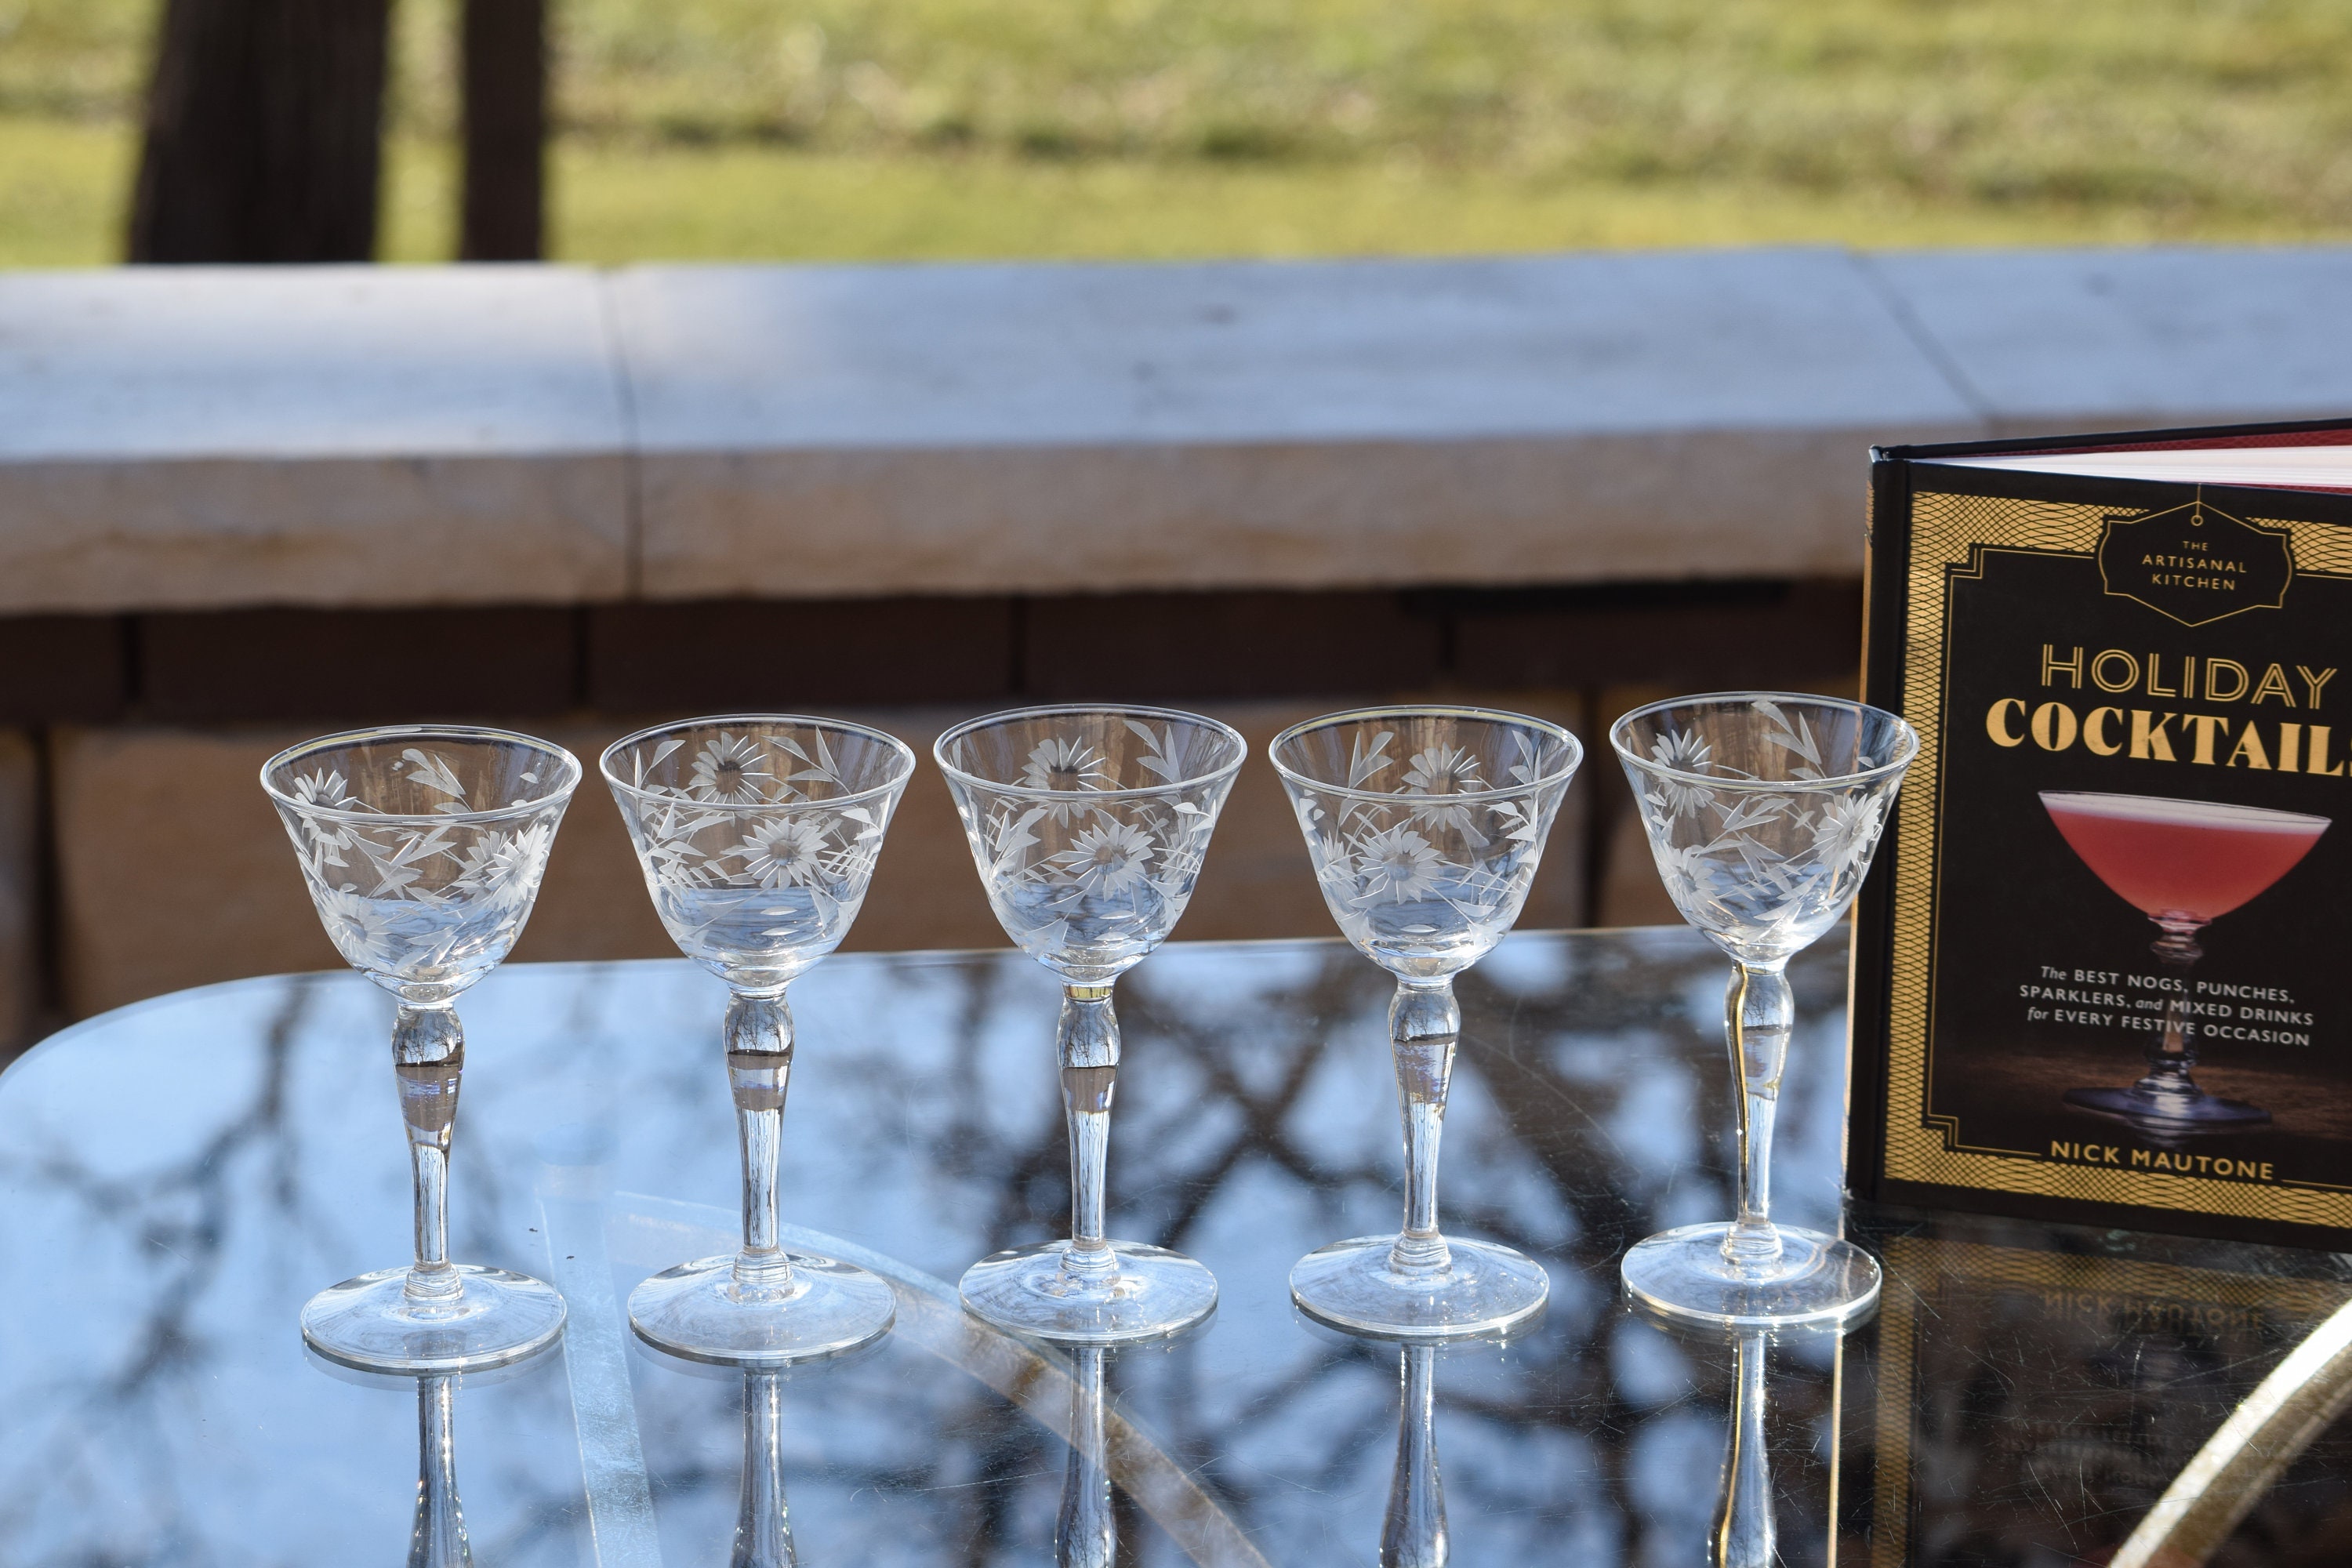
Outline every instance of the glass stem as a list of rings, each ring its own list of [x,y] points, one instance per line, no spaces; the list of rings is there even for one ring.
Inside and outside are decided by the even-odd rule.
[[[1761,1331],[1743,1334],[1737,1344],[1735,1393],[1721,1492],[1711,1545],[1711,1568],[1773,1568],[1777,1561],[1777,1533],[1764,1435],[1767,1338]]]
[[[742,1210],[743,1244],[733,1267],[731,1291],[740,1300],[781,1300],[793,1284],[789,1260],[779,1241],[777,1184],[781,1133],[793,1053],[793,1024],[784,996],[780,991],[766,995],[733,994],[725,1017],[724,1031],[730,1085],[736,1110],[743,1171]]]
[[[1117,1258],[1105,1235],[1105,1185],[1109,1122],[1121,1042],[1108,985],[1066,985],[1055,1035],[1071,1158],[1072,1233],[1061,1264],[1066,1274],[1107,1282],[1117,1274]]]
[[[1064,1489],[1055,1529],[1055,1568],[1114,1568],[1117,1557],[1117,1533],[1107,1447],[1104,1395],[1105,1351],[1097,1346],[1072,1349],[1072,1402],[1068,1432],[1069,1452]]]
[[[420,1377],[417,1384],[420,1451],[418,1489],[408,1562],[409,1568],[470,1568],[470,1552],[457,1484],[454,1452],[454,1376]]]
[[[1793,1014],[1793,999],[1785,976],[1784,961],[1738,964],[1732,977],[1727,999],[1727,1034],[1738,1101],[1738,1216],[1723,1242],[1723,1255],[1733,1267],[1746,1272],[1768,1268],[1780,1257],[1781,1241],[1769,1221],[1769,1174],[1775,1115]]]
[[[1378,1561],[1381,1568],[1443,1568],[1449,1554],[1448,1528],[1433,1432],[1435,1346],[1406,1345],[1401,1351],[1402,1402],[1397,1454]]]
[[[745,1372],[743,1392],[744,1457],[738,1520],[730,1568],[792,1568],[798,1563],[790,1528],[781,1453],[781,1376],[774,1372]]]
[[[2168,995],[2163,1026],[2147,1048],[2148,1071],[2135,1087],[2144,1091],[2184,1100],[2200,1098],[2203,1092],[2194,1084],[2191,1073],[2198,1056],[2187,1026],[2186,1003],[2189,973],[2203,951],[2195,939],[2200,925],[2177,921],[2162,924],[2165,934],[2150,945],[2180,988]]]
[[[449,1161],[463,1062],[463,1034],[457,1014],[451,1005],[423,1007],[403,1005],[397,1012],[393,1037],[396,1073],[412,1165],[415,1225],[415,1258],[403,1291],[409,1304],[421,1308],[454,1305],[462,1295],[462,1279],[447,1259],[446,1202]]]
[[[1400,1097],[1407,1168],[1406,1197],[1402,1230],[1391,1253],[1391,1267],[1405,1272],[1442,1271],[1450,1266],[1450,1252],[1438,1228],[1437,1171],[1444,1113],[1461,1018],[1449,977],[1433,982],[1400,981],[1390,1006],[1390,1025]]]

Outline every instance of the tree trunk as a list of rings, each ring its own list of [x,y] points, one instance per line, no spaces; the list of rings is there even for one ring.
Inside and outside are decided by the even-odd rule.
[[[544,162],[547,81],[544,0],[465,0],[462,31],[462,70],[464,169],[460,256],[467,260],[536,260],[543,255]]]
[[[148,101],[146,135],[129,236],[129,259],[144,262],[293,262],[372,259],[376,237],[389,0],[169,0]]]

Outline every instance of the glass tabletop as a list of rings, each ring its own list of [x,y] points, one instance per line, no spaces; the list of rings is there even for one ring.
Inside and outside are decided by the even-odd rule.
[[[1246,1565],[1770,1563],[2041,1564],[2100,1562],[2323,1563],[2352,1557],[2352,1436],[2332,1419],[2352,1393],[2352,1267],[2329,1255],[1948,1215],[1848,1211],[1844,1226],[1885,1260],[1884,1308],[1857,1331],[1723,1339],[1657,1326],[1622,1302],[1614,1260],[1643,1234],[1728,1213],[1730,1159],[1721,959],[1685,931],[1517,933],[1461,981],[1464,1029],[1440,1181],[1447,1231],[1518,1246],[1550,1270],[1550,1307],[1520,1338],[1410,1350],[1317,1327],[1289,1305],[1286,1271],[1310,1247],[1396,1226],[1402,1174],[1382,974],[1339,942],[1171,943],[1119,984],[1126,1047],[1110,1157],[1111,1234],[1182,1249],[1216,1271],[1222,1302],[1201,1330],[1146,1349],[1064,1353],[1007,1339],[961,1311],[952,1281],[981,1255],[1063,1233],[1068,1172],[1051,1039],[1059,991],[1044,969],[1013,952],[834,956],[793,986],[798,1037],[781,1181],[788,1238],[868,1266],[893,1284],[898,1327],[856,1356],[760,1376],[670,1360],[634,1340],[621,1305],[640,1279],[735,1246],[738,1159],[718,1033],[724,990],[684,962],[505,966],[462,1003],[469,1047],[452,1175],[451,1253],[553,1280],[571,1307],[562,1347],[523,1365],[446,1381],[367,1377],[308,1354],[296,1313],[320,1286],[406,1258],[409,1177],[388,1061],[389,1000],[352,974],[272,977],[175,994],[90,1021],[42,1044],[1,1076],[0,1560],[16,1565],[450,1562],[456,1507],[481,1564],[1013,1564],[1116,1562]],[[1831,1230],[1840,1224],[1844,951],[1833,938],[1791,966],[1801,1011],[1780,1121],[1775,1216]]]

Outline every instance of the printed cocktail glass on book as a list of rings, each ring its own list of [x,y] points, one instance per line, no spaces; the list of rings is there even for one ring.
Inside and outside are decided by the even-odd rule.
[[[2330,825],[2330,818],[2250,806],[2111,794],[2042,792],[2039,798],[2067,844],[2108,889],[2152,920],[2163,933],[2150,945],[2176,983],[2168,993],[2162,1026],[2148,1049],[2148,1072],[2129,1088],[2076,1089],[2063,1097],[2071,1107],[2160,1134],[2233,1131],[2271,1121],[2268,1110],[2209,1094],[2192,1081],[2194,1025],[2188,1019],[2188,974],[2202,952],[2196,936],[2210,921],[2258,898],[2299,863]]]
[[[1289,795],[1328,908],[1348,941],[1397,980],[1388,1014],[1408,1173],[1401,1232],[1335,1241],[1301,1258],[1289,1276],[1293,1301],[1318,1319],[1348,1331],[1413,1339],[1457,1337],[1504,1331],[1533,1318],[1548,1299],[1549,1277],[1540,1265],[1507,1246],[1441,1235],[1436,1194],[1439,1146],[1461,1023],[1453,980],[1491,951],[1512,927],[1528,895],[1547,836],[1583,752],[1567,730],[1535,718],[1463,707],[1363,709],[1315,719],[1278,734],[1268,751]]]
[[[1202,1263],[1166,1248],[1105,1237],[1105,1184],[1109,1120],[1122,1043],[1111,1000],[1115,981],[1167,939],[1190,900],[1222,807],[1247,749],[1239,733],[1214,720],[1154,708],[1070,706],[1021,710],[973,720],[946,731],[934,745],[992,909],[1008,936],[1064,984],[1055,1039],[1071,1155],[1071,1238],[995,1252],[967,1269],[959,1289],[968,1309],[1007,1331],[1076,1344],[1112,1344],[1171,1334],[1206,1318],[1217,1301],[1216,1279]]]
[[[412,1162],[415,1253],[413,1265],[363,1274],[320,1291],[302,1310],[304,1339],[325,1357],[363,1370],[415,1373],[476,1370],[518,1360],[554,1342],[565,1321],[564,1300],[547,1283],[500,1268],[449,1261],[446,1199],[465,1041],[455,1002],[508,955],[532,910],[555,832],[582,772],[566,751],[521,734],[474,728],[401,726],[329,736],[282,752],[264,764],[260,779],[293,842],[309,891],[327,933],[345,960],[399,1002],[391,1040]]]
[[[685,1262],[641,1282],[628,1299],[630,1323],[641,1339],[674,1354],[719,1364],[769,1365],[842,1352],[881,1337],[895,1321],[895,1299],[888,1284],[865,1269],[816,1253],[785,1250],[779,1240],[777,1184],[781,1131],[795,1043],[786,986],[840,944],[863,904],[888,824],[916,761],[903,742],[862,725],[801,716],[739,716],[683,721],[628,735],[604,752],[600,767],[621,811],[659,920],[683,952],[722,979],[731,993],[721,1029],[743,1168],[741,1248],[735,1254]]]
[[[1628,1251],[1621,1270],[1636,1300],[1666,1315],[1732,1326],[1843,1321],[1867,1310],[1880,1289],[1877,1264],[1848,1241],[1771,1222],[1769,1216],[1770,1142],[1794,1009],[1784,966],[1842,919],[1867,873],[1887,814],[1919,740],[1899,717],[1854,701],[1778,693],[1727,693],[1668,700],[1627,713],[1611,731],[1666,889],[1683,917],[1735,962],[1727,1004],[1727,1031],[1738,1108],[1738,1218],[1683,1226],[1649,1237]]]

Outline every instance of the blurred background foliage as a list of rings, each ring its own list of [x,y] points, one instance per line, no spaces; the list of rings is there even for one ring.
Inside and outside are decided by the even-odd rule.
[[[556,0],[551,255],[600,263],[658,258],[1121,257],[1390,253],[1813,240],[1877,245],[2324,237],[2352,234],[2352,3],[2325,0]],[[0,0],[0,265],[90,265],[118,257],[159,0]],[[383,250],[390,259],[441,259],[452,253],[453,0],[397,0]]]

